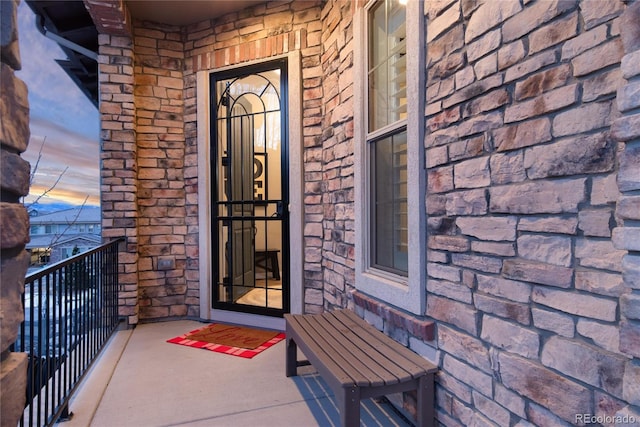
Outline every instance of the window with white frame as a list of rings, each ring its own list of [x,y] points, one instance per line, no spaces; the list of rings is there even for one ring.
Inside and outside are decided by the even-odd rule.
[[[371,218],[370,261],[372,266],[394,273],[407,276],[408,270],[407,195],[407,152],[406,123],[407,108],[406,85],[406,7],[397,0],[376,1],[367,11],[367,43],[368,47],[367,74],[368,88],[367,92],[368,108],[367,139],[369,161],[371,176],[369,197]]]
[[[376,0],[370,2],[361,10],[356,23],[357,45],[360,55],[355,55],[354,66],[364,71],[366,82],[356,82],[361,108],[355,115],[356,161],[357,186],[356,191],[356,250],[356,287],[366,293],[417,314],[424,313],[425,245],[424,188],[424,156],[422,148],[424,133],[424,21],[423,2],[418,0]]]

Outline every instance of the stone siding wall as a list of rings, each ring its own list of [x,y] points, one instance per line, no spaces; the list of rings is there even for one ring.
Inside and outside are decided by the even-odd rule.
[[[99,34],[99,56],[100,102],[99,109],[101,120],[101,187],[102,237],[108,239],[126,237],[125,250],[119,252],[119,314],[127,318],[129,324],[137,324],[139,317],[138,286],[138,183],[137,168],[136,111],[134,96],[134,56],[131,37],[124,35]]]
[[[29,262],[29,255],[24,247],[29,240],[29,217],[26,209],[19,198],[28,194],[30,181],[30,165],[19,156],[27,149],[30,135],[29,124],[29,107],[26,84],[15,76],[15,71],[21,69],[21,61],[18,43],[17,11],[18,0],[4,1],[0,6],[0,46],[1,52],[0,75],[0,115],[1,119],[0,134],[0,187],[1,191],[0,214],[0,375],[0,427],[15,427],[21,418],[25,402],[27,354],[11,352],[10,347],[17,339],[20,325],[24,317],[22,298],[24,291],[24,282]]]
[[[311,313],[349,306],[402,343],[440,364],[437,389],[438,420],[445,425],[579,425],[578,413],[598,416],[633,415],[640,421],[640,354],[638,194],[640,180],[638,98],[640,36],[638,2],[617,0],[462,1],[444,0],[425,2],[427,50],[426,139],[428,241],[426,318],[416,317],[354,290],[354,187],[354,183],[353,97],[354,13],[362,1],[271,1],[213,20],[178,28],[136,21],[100,38],[104,232],[107,237],[127,236],[128,252],[122,255],[122,311],[131,321],[169,317],[199,317],[198,193],[197,96],[196,73],[301,50],[304,172],[304,311]],[[158,270],[158,261],[168,256],[176,268]],[[114,9],[128,23],[125,4],[116,1]],[[400,404],[410,411],[415,401],[407,395]],[[436,320],[437,332],[433,338],[430,319]]]
[[[623,13],[621,21],[621,35],[625,55],[622,59],[621,70],[624,81],[617,93],[617,105],[621,116],[612,124],[612,136],[623,144],[620,156],[620,164],[617,182],[621,196],[617,201],[616,214],[620,221],[619,227],[613,230],[614,247],[629,252],[623,257],[622,270],[624,284],[631,290],[622,294],[619,299],[620,315],[619,347],[623,353],[634,357],[634,363],[627,364],[623,380],[623,395],[631,405],[635,405],[635,413],[631,408],[627,408],[628,413],[638,414],[640,405],[640,216],[640,133],[640,2],[636,2]]]
[[[120,255],[121,271],[120,314],[128,317],[130,323],[135,325],[139,320],[189,316],[198,317],[197,285],[191,292],[187,288],[187,253],[190,247],[187,241],[187,212],[186,207],[184,113],[183,90],[184,45],[180,28],[144,22],[135,22],[125,28],[116,27],[115,35],[100,34],[100,58],[102,141],[102,189],[103,235],[107,237],[126,236],[128,249]],[[119,13],[128,17],[126,7],[94,11],[106,17]],[[94,10],[102,5],[93,5]],[[109,22],[118,20],[112,17]]]
[[[319,138],[322,90],[320,1],[266,3],[236,13],[184,27],[173,27],[155,23],[130,20],[126,5],[119,2],[109,4],[87,1],[103,33],[100,38],[100,69],[101,77],[103,229],[106,237],[127,236],[127,252],[121,255],[121,314],[128,316],[130,324],[140,320],[182,317],[199,318],[199,243],[197,181],[198,167],[196,103],[197,99],[196,72],[263,59],[300,50],[302,59],[304,96],[304,146],[313,146]],[[306,255],[311,271],[306,273],[309,288],[322,289],[319,258],[313,252]],[[307,205],[310,214],[322,207],[319,201]],[[313,306],[322,307],[321,293],[319,298],[308,298]],[[313,230],[307,230],[308,239],[318,239]],[[160,268],[159,261],[169,262],[170,268]]]
[[[446,425],[488,424],[511,425],[525,420],[536,425],[581,424],[576,414],[614,415],[620,411],[640,416],[638,404],[637,309],[627,308],[637,302],[631,281],[623,279],[623,261],[633,265],[633,235],[622,229],[625,208],[615,207],[621,192],[637,190],[637,161],[625,175],[625,163],[632,164],[634,141],[624,147],[611,134],[610,125],[619,117],[620,93],[627,93],[637,103],[620,109],[624,113],[638,107],[633,83],[618,91],[625,79],[636,75],[619,67],[624,54],[621,17],[627,6],[620,0],[607,1],[466,2],[462,1],[427,2],[427,134],[425,143],[428,172],[427,195],[429,235],[427,315],[439,322],[435,346],[441,368],[437,388],[438,418]],[[625,238],[612,239],[612,230]]]
[[[320,177],[321,166],[313,157],[318,155],[318,146],[321,142],[322,93],[321,40],[322,31],[320,1],[282,1],[269,2],[221,17],[213,22],[205,21],[186,28],[185,53],[185,100],[186,166],[185,172],[188,186],[187,209],[192,226],[189,231],[188,240],[193,244],[188,276],[192,281],[196,294],[199,286],[197,248],[198,237],[197,220],[197,143],[196,110],[196,72],[262,60],[299,50],[301,54],[303,101],[303,125],[305,189],[305,310],[318,311],[322,306],[322,284],[321,263],[319,253],[322,243],[320,232],[322,205],[320,193],[317,188]]]
[[[136,113],[138,232],[138,274],[140,319],[158,319],[172,317],[197,316],[198,294],[189,302],[186,277],[187,249],[187,227],[185,169],[184,75],[184,45],[180,28],[134,21],[133,27],[135,59],[134,64],[134,98]]]
[[[323,311],[347,306],[349,294],[355,287],[354,169],[353,122],[354,110],[354,75],[353,70],[354,38],[353,34],[355,3],[336,0],[327,2],[322,13],[323,30],[322,37],[323,46],[322,61],[323,79],[322,132],[318,147],[314,149],[315,153],[314,160],[319,161],[322,169],[316,176],[320,191],[320,199],[322,210],[322,224],[316,229],[321,239],[322,269]]]

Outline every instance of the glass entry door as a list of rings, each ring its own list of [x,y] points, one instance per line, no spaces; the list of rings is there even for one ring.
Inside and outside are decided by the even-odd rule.
[[[213,308],[277,316],[289,311],[288,200],[286,133],[286,61],[277,61],[211,75],[212,146],[212,174],[214,178],[213,239],[216,251],[213,299]]]

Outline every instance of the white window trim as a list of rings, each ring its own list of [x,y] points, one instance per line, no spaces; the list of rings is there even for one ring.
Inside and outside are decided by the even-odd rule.
[[[383,301],[418,315],[424,315],[426,302],[426,232],[425,195],[426,172],[424,165],[424,143],[425,121],[424,117],[425,59],[424,2],[420,0],[408,0],[406,7],[407,65],[407,142],[408,158],[407,171],[410,178],[408,189],[408,221],[409,225],[408,250],[408,277],[396,275],[370,267],[370,219],[369,205],[370,175],[367,145],[367,79],[354,79],[354,136],[355,172],[356,289]],[[357,11],[354,24],[355,45],[357,50],[354,56],[354,76],[367,76],[367,10],[374,2],[370,1],[366,6]]]

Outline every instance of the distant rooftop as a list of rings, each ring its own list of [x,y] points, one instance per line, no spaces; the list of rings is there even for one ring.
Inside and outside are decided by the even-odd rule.
[[[30,221],[31,225],[55,224],[88,223],[101,223],[101,212],[99,207],[89,206],[85,206],[66,209],[50,213],[38,214],[32,214]]]
[[[71,234],[65,237],[61,238],[55,235],[47,235],[31,236],[30,242],[26,244],[26,249],[43,248],[49,248],[53,246],[67,246],[73,244],[89,247],[97,246],[101,244],[102,240],[100,236],[95,234],[84,233],[82,234]]]

